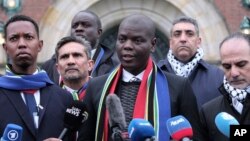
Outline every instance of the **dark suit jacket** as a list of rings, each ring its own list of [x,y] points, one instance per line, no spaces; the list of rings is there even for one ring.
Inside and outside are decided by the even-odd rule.
[[[69,93],[55,85],[51,85],[44,88],[40,89],[40,104],[44,109],[39,111],[39,128],[40,129],[36,130],[31,116],[25,104],[19,91],[11,90],[7,90],[0,87],[0,114],[1,112],[0,121],[0,135],[2,135],[7,124],[11,123],[19,125],[23,128],[23,134],[22,141],[41,141],[47,138],[52,137],[58,137],[64,128],[64,115],[67,107],[72,103],[73,99]],[[64,141],[70,141],[67,135]]]
[[[98,66],[97,67],[95,73],[91,76],[94,77],[99,76],[110,72],[111,71],[117,66],[119,62],[117,56],[114,52],[114,51],[105,46],[101,44],[100,44],[99,48],[103,48],[104,52],[104,54],[100,61]],[[54,83],[59,84],[59,74],[57,70],[55,65],[56,63],[56,57],[54,54],[51,59],[47,60],[44,64],[42,64],[41,68],[45,70],[50,78]],[[99,53],[98,51],[97,55]]]
[[[198,63],[197,65],[191,73],[188,78],[190,82],[197,100],[198,106],[199,108],[205,103],[214,98],[218,96],[220,96],[219,88],[221,84],[223,81],[224,74],[222,70],[217,67],[213,65],[208,64],[208,63],[201,59]],[[168,60],[166,59],[164,60],[159,61],[158,65],[162,70],[175,74],[174,70],[172,69],[170,64]]]
[[[171,103],[171,116],[184,115],[182,116],[186,117],[191,124],[194,132],[194,140],[197,140],[202,141],[203,139],[203,134],[204,134],[201,129],[201,127],[198,110],[195,96],[194,95],[192,89],[188,80],[169,73],[166,73],[166,77],[168,81]],[[95,128],[92,128],[96,126],[97,112],[99,104],[100,97],[103,89],[104,83],[106,82],[108,75],[102,75],[104,76],[97,77],[90,80],[88,87],[86,91],[86,97],[85,95],[84,103],[86,103],[88,111],[89,111],[89,117],[87,121],[83,124],[79,132],[79,136],[78,140],[81,141],[86,141],[86,140],[90,141],[94,141],[95,133]],[[166,126],[166,124],[162,125],[159,126]]]
[[[219,131],[215,123],[215,119],[217,115],[221,112],[225,112],[231,115],[238,121],[240,125],[249,125],[250,123],[250,95],[248,94],[243,104],[243,109],[242,114],[240,114],[236,111],[232,105],[232,101],[228,94],[222,85],[220,88],[220,91],[222,95],[208,102],[203,105],[200,111],[200,116],[202,123],[203,126],[206,132],[205,132],[207,137],[207,141],[229,141],[229,138],[227,137]],[[222,122],[221,125],[224,125]]]

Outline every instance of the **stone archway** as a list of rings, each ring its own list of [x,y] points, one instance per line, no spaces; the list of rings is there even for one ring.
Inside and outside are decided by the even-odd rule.
[[[150,17],[157,24],[157,29],[163,33],[167,37],[168,37],[171,25],[171,21],[177,16],[186,15],[195,18],[198,22],[200,26],[202,41],[202,46],[205,51],[205,59],[213,62],[219,60],[218,50],[219,43],[228,33],[227,29],[222,17],[218,14],[216,9],[213,4],[209,1],[191,0],[186,1],[180,0],[156,0],[152,1],[138,0],[129,1],[117,0],[72,0],[70,1],[58,1],[48,9],[40,23],[41,38],[45,40],[43,50],[40,54],[38,60],[39,62],[43,62],[49,58],[54,53],[54,49],[57,42],[61,37],[65,36],[69,33],[70,25],[71,20],[76,13],[81,10],[89,9],[96,13],[101,19],[103,26],[104,31],[118,24],[125,17],[131,14],[136,13],[141,13],[146,15]]]

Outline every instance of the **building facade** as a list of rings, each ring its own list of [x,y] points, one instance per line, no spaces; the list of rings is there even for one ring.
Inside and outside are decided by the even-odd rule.
[[[96,13],[101,19],[103,27],[103,35],[101,41],[110,46],[110,47],[114,47],[117,29],[120,22],[124,17],[134,13],[141,13],[150,17],[156,23],[157,29],[157,35],[158,39],[157,50],[154,56],[156,60],[165,58],[168,50],[168,41],[171,25],[171,23],[176,17],[184,15],[189,16],[196,19],[198,22],[202,39],[202,46],[205,52],[205,60],[206,60],[212,63],[218,63],[219,59],[219,51],[218,47],[221,40],[230,33],[239,31],[240,23],[244,16],[250,16],[250,11],[244,8],[243,7],[240,0],[44,0],[40,1],[28,0],[22,0],[22,8],[20,13],[30,16],[36,20],[39,24],[40,30],[40,37],[44,42],[44,47],[38,58],[38,62],[42,63],[48,59],[53,55],[56,44],[62,37],[69,35],[71,20],[76,13],[82,10],[88,9]],[[2,47],[0,50],[0,62],[2,68],[6,61],[6,57]],[[0,8],[0,21],[4,22],[8,19],[8,15]]]

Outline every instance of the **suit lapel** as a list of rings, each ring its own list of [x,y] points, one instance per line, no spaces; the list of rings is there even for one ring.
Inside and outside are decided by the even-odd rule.
[[[44,88],[40,89],[40,103],[39,107],[40,105],[39,116],[39,125],[40,125],[45,113],[46,108],[47,110],[49,100],[51,96],[51,92],[53,92],[47,88],[48,89],[42,89]]]
[[[24,122],[27,126],[30,131],[35,138],[36,135],[36,131],[34,123],[32,117],[31,117],[27,107],[26,108],[26,104],[24,102],[20,93],[20,91],[11,91],[11,92],[7,90],[2,90],[5,91],[6,96],[7,96],[12,104],[16,110],[16,111],[20,117]]]

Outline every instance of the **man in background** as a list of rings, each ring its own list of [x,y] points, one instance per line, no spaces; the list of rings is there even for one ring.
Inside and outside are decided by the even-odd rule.
[[[94,77],[102,75],[108,73],[114,69],[119,63],[119,62],[115,53],[114,54],[114,50],[100,43],[99,44],[99,39],[102,33],[102,27],[101,22],[98,16],[94,13],[90,11],[86,10],[77,13],[72,20],[71,25],[71,36],[75,36],[79,37],[84,38],[90,42],[92,49],[91,58],[94,62],[94,65],[92,70],[90,73],[91,76]],[[49,76],[55,83],[59,84],[60,79],[59,76],[58,72],[55,65],[56,63],[56,58],[53,54],[52,58],[47,61],[42,65],[42,69],[43,69],[47,72]]]
[[[206,102],[220,95],[218,89],[220,85],[223,80],[223,71],[215,66],[209,64],[202,59],[204,54],[203,50],[201,47],[201,39],[198,24],[196,20],[188,17],[180,17],[173,21],[173,26],[171,30],[170,39],[170,49],[165,60],[161,60],[158,64],[161,69],[179,76],[185,77],[189,79],[191,83],[194,92],[197,99],[198,107],[200,107]]]
[[[91,60],[91,47],[90,43],[86,40],[82,38],[72,36],[69,36],[62,38],[57,44],[55,51],[56,59],[57,61],[56,66],[59,73],[62,79],[61,78],[60,86],[70,92],[75,100],[79,100],[81,101],[84,97],[88,82],[90,78],[89,73],[92,69],[93,65],[93,60]]]

